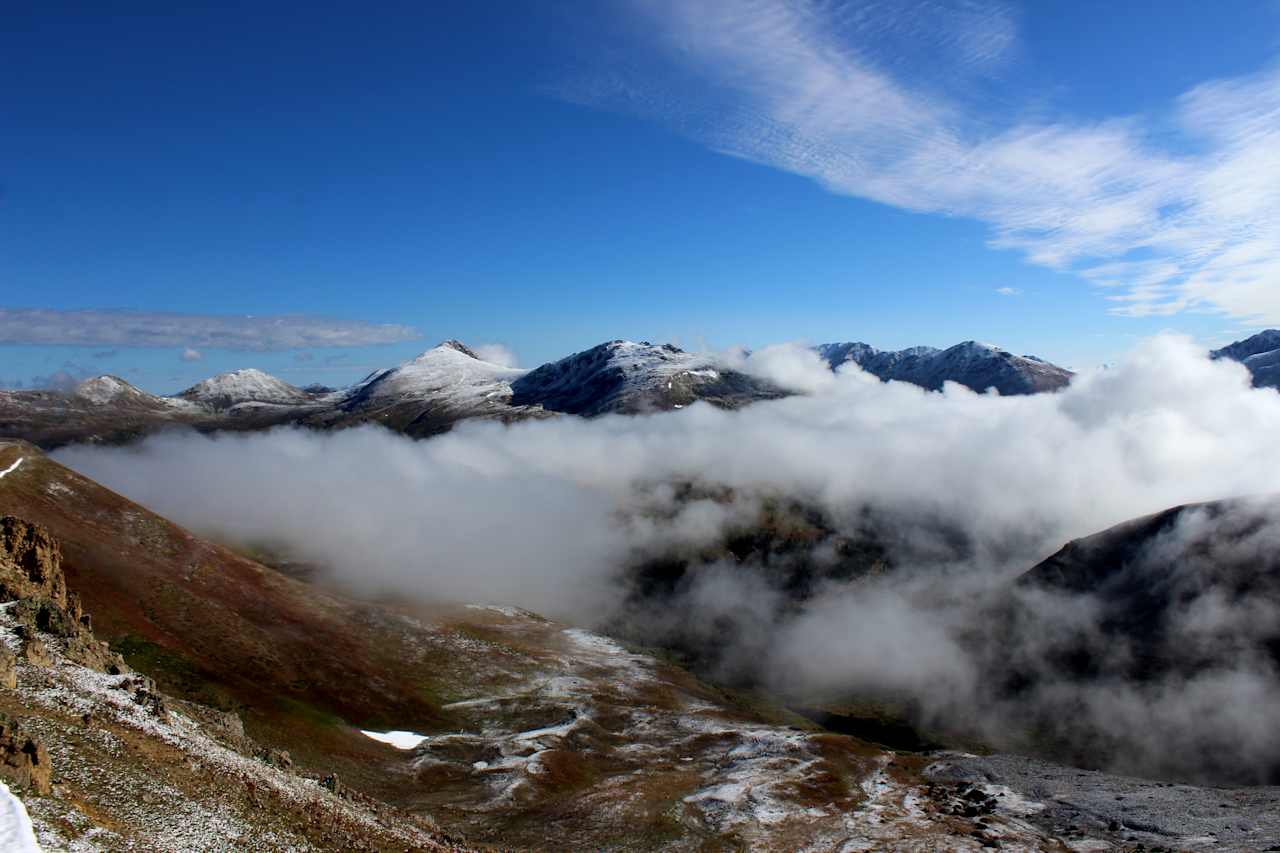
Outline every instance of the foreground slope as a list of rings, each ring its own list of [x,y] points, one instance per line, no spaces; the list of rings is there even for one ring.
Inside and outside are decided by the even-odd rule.
[[[101,637],[109,638],[131,666],[155,678],[160,690],[202,709],[235,713],[249,738],[266,749],[288,749],[302,777],[336,776],[358,793],[425,816],[475,842],[530,849],[639,850],[801,849],[977,850],[997,839],[1008,849],[1066,849],[985,792],[972,795],[985,805],[966,814],[958,787],[927,791],[920,772],[925,761],[824,732],[722,693],[677,668],[597,635],[506,608],[433,607],[408,609],[360,603],[287,577],[190,534],[44,457],[29,444],[0,442],[0,514],[15,514],[40,524],[61,541],[68,586],[79,591]],[[55,759],[74,765],[84,755],[111,756],[72,733],[65,721],[41,727]],[[424,738],[413,750],[399,750],[366,737],[362,730],[409,730]],[[119,685],[104,674],[81,686],[104,702]],[[102,726],[121,738],[117,711],[104,708]],[[161,797],[154,806],[182,813],[181,797]],[[52,676],[27,677],[41,691],[64,670],[59,662]],[[36,814],[56,814],[61,806],[35,802]]]

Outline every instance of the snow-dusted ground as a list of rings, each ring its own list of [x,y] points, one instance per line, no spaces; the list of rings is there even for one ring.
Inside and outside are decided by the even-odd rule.
[[[4,783],[0,781],[0,851],[7,853],[40,853],[36,840],[34,828],[23,802],[13,795]]]
[[[294,775],[236,751],[210,735],[199,721],[173,708],[159,717],[148,704],[135,699],[139,676],[102,674],[66,660],[60,639],[44,637],[55,666],[42,669],[19,660],[17,698],[23,710],[21,725],[47,745],[56,774],[54,796],[32,798],[26,803],[36,837],[45,851],[66,850],[82,853],[123,850],[169,851],[307,851],[333,848],[333,844],[314,845],[301,828],[315,819],[353,831],[363,839],[379,839],[379,849],[452,850],[454,846],[437,841],[421,824],[393,818],[332,794],[314,780]],[[0,607],[0,640],[12,649],[20,645],[9,607]],[[105,815],[124,833],[102,826],[98,816]],[[0,851],[39,849],[8,846],[0,833]],[[300,816],[295,824],[287,822],[290,814]],[[246,808],[245,792],[255,804]]]
[[[492,615],[492,626],[541,649],[561,647],[559,659],[538,658],[539,669],[487,695],[475,695],[444,706],[461,729],[427,737],[413,751],[410,763],[415,775],[444,779],[460,794],[448,807],[469,815],[506,819],[519,810],[562,801],[564,779],[580,772],[598,779],[572,796],[600,824],[644,830],[656,809],[683,828],[679,841],[665,841],[668,849],[697,849],[697,839],[712,837],[756,851],[980,851],[980,832],[999,839],[1004,850],[1041,851],[1049,840],[1013,814],[992,817],[989,829],[955,817],[941,815],[920,784],[895,764],[895,755],[838,736],[770,724],[737,712],[648,656],[632,652],[608,637],[576,628],[563,629],[503,608],[474,608]],[[461,788],[460,776],[482,786]]]

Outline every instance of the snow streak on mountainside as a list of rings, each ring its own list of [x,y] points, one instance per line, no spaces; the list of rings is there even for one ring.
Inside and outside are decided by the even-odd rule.
[[[896,351],[883,351],[859,342],[824,344],[816,349],[834,370],[851,361],[884,381],[893,380],[910,382],[937,391],[949,380],[981,392],[993,387],[1002,395],[1029,394],[1056,390],[1068,384],[1073,372],[1031,356],[1017,356],[990,344],[968,341],[943,350],[922,346]]]
[[[612,412],[630,414],[679,408],[702,399],[725,408],[735,408],[757,400],[781,397],[787,393],[765,381],[731,369],[710,354],[690,354],[672,345],[614,340],[535,369],[512,385],[516,404],[540,404],[547,410],[589,416]]]
[[[1213,358],[1226,358],[1243,363],[1252,375],[1254,387],[1280,387],[1280,330],[1266,330],[1243,340],[1211,352]]]

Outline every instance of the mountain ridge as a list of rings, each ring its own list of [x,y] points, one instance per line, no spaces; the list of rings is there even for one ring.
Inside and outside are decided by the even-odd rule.
[[[673,345],[614,339],[529,370],[487,361],[462,341],[449,339],[398,365],[374,371],[346,388],[298,387],[256,368],[243,368],[211,376],[171,396],[153,395],[112,374],[87,379],[71,391],[0,391],[0,434],[29,440],[47,449],[81,441],[123,443],[168,428],[193,428],[203,432],[256,430],[287,424],[333,430],[372,422],[418,439],[444,433],[463,420],[486,420],[504,423],[561,416],[631,415],[678,410],[699,401],[725,409],[788,396],[793,392],[742,369],[734,360],[711,352],[688,352]],[[969,341],[944,350],[926,346],[886,352],[863,343],[835,343],[814,348],[833,370],[850,361],[882,379],[912,382],[935,391],[951,380],[982,392],[993,387],[1002,394],[1024,394],[1055,390],[1069,382],[1071,372],[1034,357],[1016,356],[994,346]]]
[[[1073,372],[1034,356],[1017,356],[994,345],[969,340],[943,350],[927,346],[918,346],[896,351],[881,350],[861,342],[832,343],[820,345],[814,348],[834,371],[845,363],[853,363],[884,381],[897,380],[919,385],[929,390],[940,390],[947,381],[955,382],[980,393],[994,387],[1001,395],[1023,395],[1058,390],[1070,382]]]

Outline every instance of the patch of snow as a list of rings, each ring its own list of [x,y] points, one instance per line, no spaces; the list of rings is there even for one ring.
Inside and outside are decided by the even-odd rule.
[[[1042,803],[1023,797],[1008,787],[991,784],[981,786],[983,791],[990,797],[997,798],[999,811],[1022,817],[1028,817],[1045,810],[1047,806]]]
[[[512,619],[521,618],[526,614],[517,608],[506,606],[482,604],[467,604],[466,608],[472,610],[495,612]]]
[[[34,828],[22,801],[12,794],[4,783],[0,781],[0,849],[10,853],[40,853],[36,840]]]
[[[0,471],[0,479],[11,473],[17,470],[20,465],[24,461],[25,457],[19,457],[16,461],[3,471]]]
[[[431,398],[457,406],[510,398],[512,382],[529,372],[484,361],[450,341],[425,352],[393,369],[378,372],[341,393],[342,398],[360,402]]]
[[[366,730],[361,730],[362,734],[374,740],[388,744],[399,749],[406,750],[412,749],[428,738],[427,736],[408,731],[397,730],[393,731],[381,732]]]

